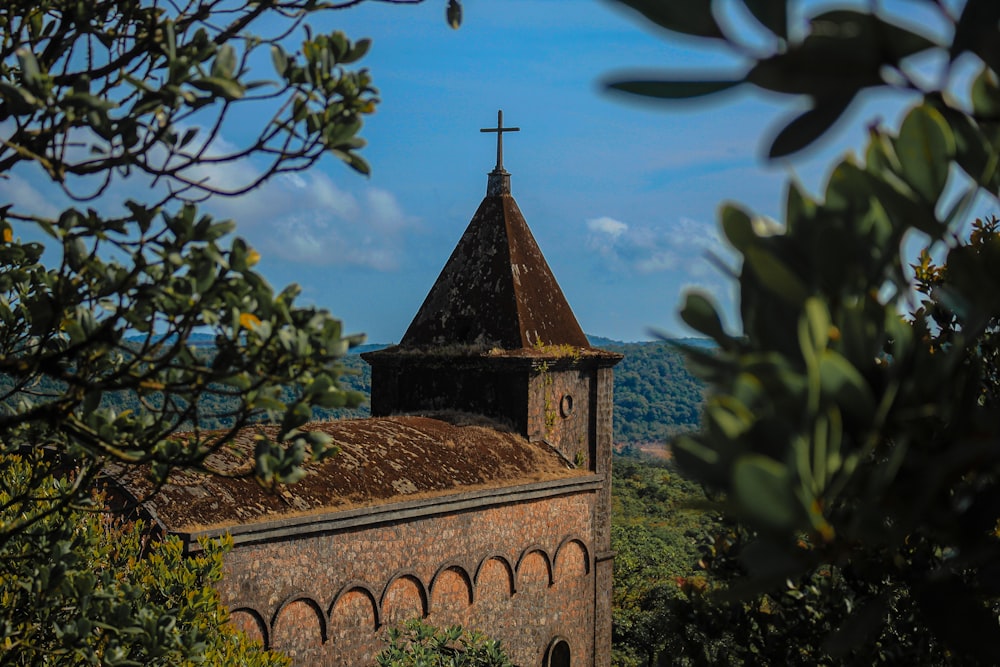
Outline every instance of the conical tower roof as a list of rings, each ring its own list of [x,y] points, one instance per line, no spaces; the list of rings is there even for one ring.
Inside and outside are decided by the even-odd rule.
[[[502,127],[502,115],[498,114],[498,128],[487,130],[498,132],[498,163],[488,179],[487,194],[409,327],[400,344],[404,348],[425,348],[457,345],[510,350],[556,345],[588,348],[589,344],[510,191],[510,176],[502,166],[502,132],[517,130]]]

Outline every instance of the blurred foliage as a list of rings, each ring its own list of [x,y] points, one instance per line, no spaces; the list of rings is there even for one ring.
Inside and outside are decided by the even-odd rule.
[[[130,523],[101,512],[103,499],[97,495],[80,508],[68,511],[58,509],[68,479],[48,477],[39,483],[27,460],[15,455],[0,456],[0,523],[15,522],[24,510],[23,492],[29,489],[35,498],[30,512],[46,512],[45,516],[6,541],[0,564],[0,665],[147,665],[234,664],[265,667],[290,664],[287,657],[269,652],[225,623],[229,616],[212,584],[222,576],[223,555],[232,545],[231,539],[202,542],[203,551],[193,556],[183,556],[181,542],[176,538],[153,542],[142,523]]]
[[[386,638],[388,645],[376,658],[376,664],[383,667],[513,667],[497,641],[489,639],[481,633],[466,631],[459,625],[441,629],[430,625],[418,618],[405,622],[402,627],[388,629]]]
[[[679,465],[707,487],[747,534],[738,543],[740,573],[728,590],[750,596],[764,594],[805,614],[814,609],[819,618],[800,639],[789,630],[795,614],[780,615],[779,634],[798,647],[822,646],[828,662],[909,661],[899,656],[920,654],[920,661],[989,664],[1000,663],[1000,648],[994,640],[1000,591],[1000,459],[998,407],[992,396],[996,371],[993,339],[1000,307],[999,240],[989,221],[974,226],[971,243],[962,243],[973,206],[996,210],[1000,183],[1000,2],[981,0],[953,3],[872,3],[836,10],[768,0],[742,3],[758,21],[765,46],[742,43],[716,18],[722,3],[701,2],[690,12],[672,11],[667,3],[621,0],[671,32],[702,37],[748,61],[745,74],[731,78],[620,82],[619,89],[672,99],[738,86],[787,93],[810,106],[777,134],[770,147],[771,158],[792,153],[820,138],[864,90],[878,88],[904,93],[910,104],[897,127],[873,123],[862,151],[835,161],[821,195],[810,195],[794,181],[788,186],[782,227],[768,230],[737,204],[721,206],[722,230],[742,261],[737,273],[742,331],[729,333],[707,294],[689,293],[681,314],[687,323],[719,344],[715,355],[687,352],[708,388],[700,432],[675,438],[673,446]],[[912,243],[920,243],[946,267],[940,276],[921,258],[913,269],[906,258]],[[802,596],[794,605],[782,591],[789,579]],[[907,21],[907,8],[922,8],[921,24]],[[806,587],[827,571],[830,578],[814,593]],[[811,629],[826,638],[812,642]]]
[[[742,585],[750,567],[757,573],[782,566],[781,554],[760,553],[752,532],[715,512],[701,487],[682,476],[670,461],[619,456],[614,463],[612,541],[616,552],[614,596],[614,665],[625,667],[644,665],[873,664],[968,664],[968,660],[950,653],[920,620],[916,599],[910,594],[910,577],[924,577],[940,565],[943,553],[929,554],[924,545],[912,544],[909,553],[914,567],[884,569],[879,561],[817,566],[760,594]],[[847,655],[837,655],[835,647],[846,636],[867,639]],[[811,549],[804,540],[795,545],[800,550]],[[886,623],[878,623],[880,614],[887,615]]]

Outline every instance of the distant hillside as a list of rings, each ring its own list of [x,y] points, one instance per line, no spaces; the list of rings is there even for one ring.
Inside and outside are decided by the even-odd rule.
[[[703,397],[704,385],[689,373],[681,352],[668,342],[623,343],[609,341],[600,343],[600,347],[624,354],[624,359],[614,368],[614,430],[616,443],[636,443],[665,440],[678,431],[688,430],[697,426]],[[711,347],[699,339],[684,339],[683,344],[700,347]]]
[[[614,398],[614,428],[615,442],[623,444],[661,442],[677,431],[689,429],[697,425],[704,387],[686,370],[682,354],[666,342],[645,342],[627,343],[599,337],[589,337],[593,345],[623,354],[625,359],[615,367]],[[342,387],[369,395],[371,386],[370,367],[359,357],[360,353],[385,348],[386,344],[366,344],[355,348],[341,360],[346,372],[342,379]],[[369,416],[369,408],[366,404],[354,410],[316,410],[315,418],[352,418]],[[139,409],[136,397],[123,393],[105,396],[104,403],[122,409]],[[212,336],[197,334],[192,343],[211,354]],[[221,398],[216,397],[216,405],[206,406],[206,414],[227,414],[229,410]],[[222,420],[207,419],[203,426],[213,428],[228,425]],[[696,339],[683,339],[684,344],[706,347],[706,342]],[[5,383],[0,377],[0,387]]]

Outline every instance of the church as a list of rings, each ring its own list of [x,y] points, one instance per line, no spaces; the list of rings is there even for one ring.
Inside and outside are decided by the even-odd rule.
[[[370,666],[384,645],[385,629],[417,616],[438,627],[460,624],[499,640],[513,663],[522,667],[610,665],[613,554],[610,549],[612,418],[612,369],[622,356],[590,346],[514,200],[502,153],[504,125],[498,113],[497,140],[497,164],[488,175],[487,194],[399,344],[364,356],[372,370],[371,418],[313,423],[306,428],[327,433],[340,450],[333,458],[311,466],[304,480],[273,493],[247,478],[227,478],[184,471],[144,505],[162,531],[179,536],[190,553],[199,550],[199,539],[231,534],[235,546],[227,556],[219,594],[232,611],[232,622],[270,647],[287,652],[297,665]],[[235,451],[213,454],[214,466],[241,465],[263,425],[238,434]],[[139,498],[142,484],[137,476],[126,483]]]

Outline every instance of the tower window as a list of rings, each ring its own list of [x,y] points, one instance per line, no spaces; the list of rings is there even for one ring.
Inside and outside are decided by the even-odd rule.
[[[571,654],[568,642],[564,639],[556,637],[550,645],[546,655],[543,667],[570,667],[571,663]]]
[[[560,413],[563,418],[568,418],[573,414],[574,408],[574,404],[573,397],[568,394],[562,396],[560,403]]]

